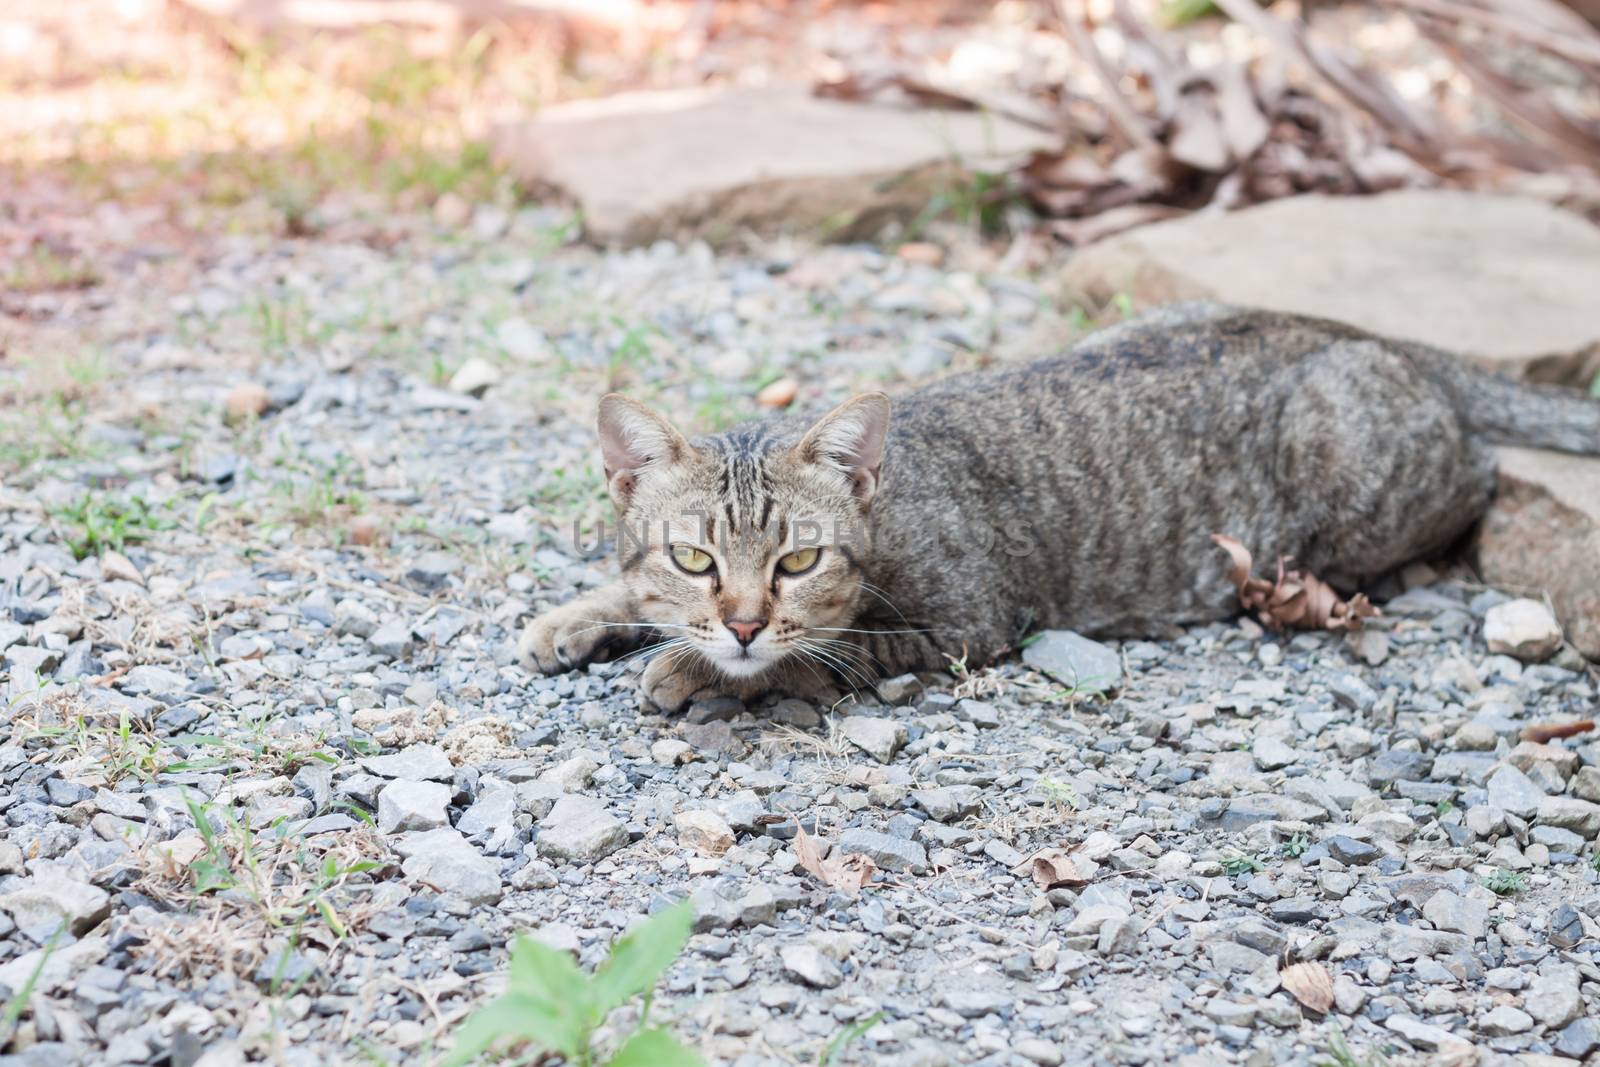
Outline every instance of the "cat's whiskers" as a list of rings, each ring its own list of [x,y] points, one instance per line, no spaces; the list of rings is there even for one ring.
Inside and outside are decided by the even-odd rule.
[[[825,664],[837,672],[853,686],[860,688],[870,686],[873,676],[860,665],[852,662],[838,652],[822,644],[816,639],[802,637],[796,639],[794,643],[796,651]]]
[[[690,644],[687,638],[679,637],[672,637],[645,646],[633,652],[620,661],[624,667],[631,665],[634,661],[642,657],[652,660],[657,656],[669,653]]]
[[[585,619],[580,621],[588,622],[594,624],[575,631],[567,636],[572,637],[598,629],[618,628],[655,630],[682,629],[691,629],[691,627],[679,624],[661,623],[639,623],[608,621]]]
[[[833,638],[813,637],[808,640],[822,644],[844,655],[870,660],[873,666],[879,669],[880,673],[884,671],[884,665],[865,646],[860,643]]]
[[[901,623],[908,627],[910,626],[910,621],[900,609],[889,598],[886,593],[877,586],[863,578],[859,578],[856,583],[860,589],[874,596],[893,612],[898,618]]]

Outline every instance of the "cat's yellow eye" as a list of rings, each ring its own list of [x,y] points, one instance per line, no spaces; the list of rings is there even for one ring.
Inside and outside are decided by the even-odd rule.
[[[683,544],[674,544],[672,548],[672,556],[676,564],[684,571],[691,574],[702,574],[710,570],[713,565],[713,561],[709,554],[695,547]]]
[[[820,550],[815,547],[809,547],[787,554],[779,559],[778,566],[785,573],[795,575],[805,572],[814,566],[820,554]]]

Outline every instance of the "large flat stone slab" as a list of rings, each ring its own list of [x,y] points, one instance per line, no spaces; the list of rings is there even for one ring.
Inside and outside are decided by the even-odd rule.
[[[535,120],[501,128],[495,150],[519,181],[565,194],[581,208],[587,235],[601,242],[637,243],[691,232],[717,242],[747,229],[840,238],[867,235],[894,218],[911,218],[967,171],[1000,171],[1053,141],[1049,135],[1000,116],[973,111],[919,110],[818,98],[801,86],[754,90],[693,89],[628,93],[549,107]]]
[[[1141,306],[1197,297],[1321,316],[1347,322],[1378,333],[1429,343],[1517,376],[1587,385],[1600,366],[1600,230],[1573,214],[1532,199],[1442,190],[1412,190],[1359,198],[1308,196],[1279,200],[1228,214],[1199,214],[1142,227],[1088,247],[1075,255],[1063,274],[1068,293],[1102,301],[1125,291]]]
[[[1496,586],[1548,595],[1570,643],[1590,659],[1600,659],[1600,460],[1521,448],[1498,448],[1499,474],[1498,495],[1481,525],[1475,545],[1478,567],[1485,581]]]

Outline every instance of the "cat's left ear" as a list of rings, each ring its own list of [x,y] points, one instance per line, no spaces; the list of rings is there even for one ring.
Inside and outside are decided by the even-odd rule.
[[[831,411],[808,431],[797,448],[800,458],[834,469],[849,479],[853,495],[865,506],[869,504],[877,489],[890,415],[890,400],[883,392],[872,392],[855,397]]]

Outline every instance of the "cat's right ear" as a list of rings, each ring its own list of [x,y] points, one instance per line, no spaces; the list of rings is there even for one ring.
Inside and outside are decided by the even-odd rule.
[[[665,418],[636,401],[617,393],[604,395],[600,402],[597,422],[605,475],[610,495],[619,512],[626,510],[635,490],[641,471],[680,462],[690,451],[689,443]]]
[[[848,479],[852,493],[864,508],[869,505],[877,489],[890,415],[890,400],[883,392],[871,392],[854,397],[827,414],[806,433],[797,447],[802,459],[831,469]]]

